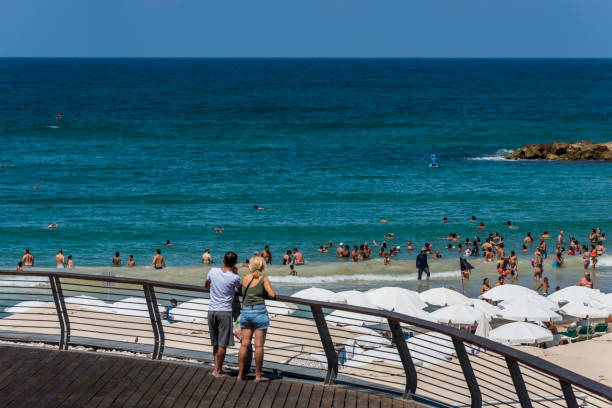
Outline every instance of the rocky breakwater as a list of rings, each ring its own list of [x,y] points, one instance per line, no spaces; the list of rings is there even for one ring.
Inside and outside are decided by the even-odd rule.
[[[590,141],[582,140],[584,141],[571,143],[563,142],[557,142],[525,145],[505,156],[506,159],[517,160],[533,160],[537,159],[544,160],[591,160],[612,161],[612,142],[600,143],[594,143]]]

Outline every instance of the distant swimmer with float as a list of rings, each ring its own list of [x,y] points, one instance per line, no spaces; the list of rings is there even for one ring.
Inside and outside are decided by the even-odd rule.
[[[431,154],[430,156],[431,162],[429,166],[430,167],[441,167],[439,163],[438,164],[438,159],[435,154]]]

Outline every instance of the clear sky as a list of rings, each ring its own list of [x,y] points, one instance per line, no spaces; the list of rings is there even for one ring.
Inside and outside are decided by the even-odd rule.
[[[0,56],[157,57],[612,57],[612,0],[274,0],[5,0],[0,4]]]

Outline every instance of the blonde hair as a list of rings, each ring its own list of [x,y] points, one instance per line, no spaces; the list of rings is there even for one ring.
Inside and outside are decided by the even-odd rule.
[[[254,279],[259,279],[262,275],[266,268],[266,264],[264,258],[260,256],[257,255],[250,258],[249,264],[249,268],[252,274]]]

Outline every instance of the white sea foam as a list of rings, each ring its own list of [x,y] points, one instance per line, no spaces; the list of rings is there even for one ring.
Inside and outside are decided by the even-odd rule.
[[[513,152],[513,150],[507,149],[498,149],[493,155],[487,156],[469,158],[468,160],[477,161],[504,161],[509,159],[505,159],[505,155],[506,155]]]
[[[60,127],[56,125],[48,125],[47,127],[52,129],[56,129]]]
[[[20,277],[10,278],[8,279],[0,278],[0,287],[29,287],[48,286],[49,282],[48,278],[44,277],[34,277],[22,276]]]
[[[597,267],[598,266],[612,266],[612,256],[608,255],[602,255],[604,256],[598,257]]]
[[[275,283],[298,284],[302,284],[306,285],[311,284],[332,283],[348,281],[373,282],[398,282],[417,281],[417,276],[416,272],[411,274],[352,274],[334,275],[312,276],[269,276],[270,280]],[[437,279],[454,278],[460,276],[460,270],[455,271],[437,272],[431,273],[431,279]]]

